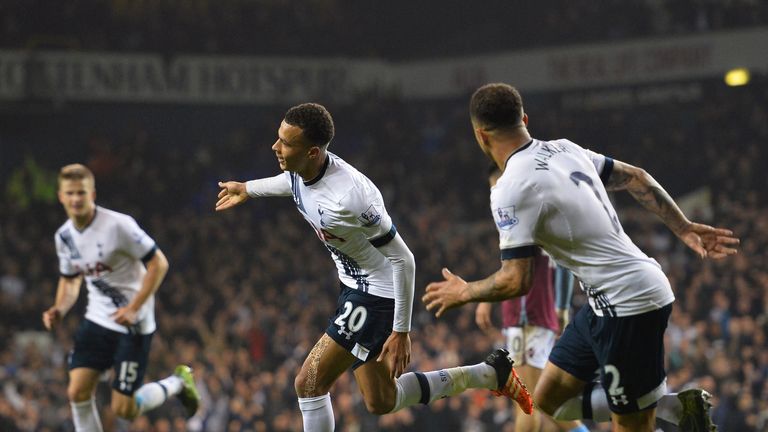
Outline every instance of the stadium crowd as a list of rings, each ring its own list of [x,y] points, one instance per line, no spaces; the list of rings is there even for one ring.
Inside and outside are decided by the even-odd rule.
[[[171,404],[127,424],[102,416],[117,431],[298,431],[302,425],[293,388],[294,374],[333,311],[338,285],[331,259],[288,199],[261,200],[222,215],[213,213],[217,180],[254,178],[275,173],[278,167],[269,149],[284,106],[264,111],[238,129],[226,129],[213,118],[205,126],[215,132],[186,141],[165,139],[173,122],[128,124],[123,131],[98,132],[71,144],[65,161],[56,147],[24,151],[7,128],[0,139],[24,160],[0,174],[3,198],[0,202],[0,361],[0,431],[71,431],[72,427],[66,393],[66,354],[85,299],[54,334],[44,333],[39,315],[53,302],[57,270],[52,235],[65,216],[55,198],[55,172],[64,163],[84,161],[96,172],[97,204],[134,215],[168,256],[172,269],[157,295],[158,331],[153,342],[148,381],[181,362],[193,365],[205,407],[187,423],[180,404]],[[731,228],[742,238],[741,254],[721,262],[699,261],[660,223],[626,196],[614,196],[625,229],[640,247],[662,264],[678,297],[667,334],[669,388],[674,391],[697,385],[715,394],[714,418],[722,432],[768,431],[768,192],[764,170],[768,165],[768,81],[759,75],[750,87],[733,89],[711,81],[703,86],[701,100],[607,109],[581,110],[564,108],[554,96],[532,95],[525,98],[533,136],[544,139],[566,137],[582,145],[647,169],[675,196],[698,191],[697,219]],[[490,273],[498,266],[497,236],[489,215],[485,160],[473,142],[464,99],[434,103],[371,99],[347,107],[331,108],[339,133],[329,149],[358,167],[381,187],[394,221],[417,258],[417,300],[428,281],[435,280],[444,264],[467,279]],[[338,431],[512,431],[510,402],[480,390],[379,418],[367,413],[350,374],[345,374],[332,391]],[[416,301],[414,311],[412,368],[426,370],[481,361],[499,339],[479,332],[469,305],[437,321]],[[47,133],[57,143],[75,132],[51,128]],[[179,114],[172,108],[163,108],[167,119]],[[574,310],[586,301],[577,291]],[[590,425],[591,430],[605,430],[605,426]]]
[[[271,0],[107,0],[80,0],[63,2],[7,0],[0,3],[0,46],[15,48],[61,48],[83,50],[138,51],[167,53],[225,53],[267,55],[370,56],[395,60],[530,48],[564,43],[600,42],[633,37],[674,35],[723,30],[768,24],[768,3],[754,0],[687,0],[665,1],[653,0],[609,1],[575,0],[564,2],[553,0],[515,3],[502,0],[485,1],[481,8],[470,2],[410,2],[402,0],[383,2],[372,0],[345,2],[338,0],[315,0],[295,3]]]

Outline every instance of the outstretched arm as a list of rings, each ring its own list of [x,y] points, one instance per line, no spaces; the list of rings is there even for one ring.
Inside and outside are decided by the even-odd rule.
[[[447,268],[443,268],[442,273],[445,280],[428,284],[422,300],[426,305],[427,310],[436,310],[435,314],[438,318],[447,310],[472,302],[495,302],[524,295],[530,291],[532,284],[534,257],[512,259],[502,260],[502,267],[492,275],[482,280],[468,283],[460,277],[453,274]]]
[[[670,196],[663,188],[651,175],[641,168],[618,161],[614,161],[613,170],[605,185],[607,191],[626,190],[644,207],[660,217],[665,224],[689,247],[695,251],[701,258],[719,259],[736,253],[734,246],[738,245],[739,241],[730,230],[692,222],[688,219]]]
[[[215,211],[220,211],[225,210],[240,204],[248,199],[249,199],[244,182],[229,181],[225,182],[219,182],[218,185],[221,189],[218,195],[218,200],[215,207]]]
[[[286,196],[291,195],[291,186],[284,174],[280,174],[273,177],[242,182],[231,181],[219,182],[218,185],[221,189],[218,195],[218,200],[215,207],[215,211],[220,211],[225,210],[240,204],[251,198],[270,196]]]

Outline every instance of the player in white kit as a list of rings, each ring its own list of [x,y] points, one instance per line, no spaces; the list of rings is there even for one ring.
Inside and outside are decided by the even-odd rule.
[[[501,301],[502,319],[502,332],[508,350],[522,381],[528,386],[535,387],[558,335],[562,332],[567,324],[574,279],[569,271],[555,264],[548,256],[539,250],[534,257],[534,271],[531,288],[527,295]],[[564,421],[558,422],[548,421],[546,417],[535,411],[531,416],[522,415],[518,407],[514,422],[515,432],[524,432],[554,429],[565,432],[588,432],[587,428],[578,421]],[[493,302],[483,302],[478,304],[475,313],[476,324],[487,333],[493,329],[492,316]],[[493,188],[502,173],[494,162],[489,172],[489,186]]]
[[[115,370],[112,384],[111,409],[119,416],[129,420],[162,404],[169,396],[178,395],[190,417],[196,412],[200,400],[189,366],[179,365],[172,375],[160,381],[141,385],[146,370],[151,341],[156,328],[154,313],[154,296],[168,269],[168,261],[153,241],[130,216],[96,206],[95,180],[91,171],[83,165],[73,164],[62,167],[58,179],[58,197],[69,219],[56,231],[55,240],[60,276],[54,305],[42,314],[43,323],[48,330],[52,330],[77,301],[84,277],[88,292],[87,311],[75,336],[74,347],[69,357],[69,383],[67,391],[76,430],[84,432],[102,431],[102,425],[93,399],[100,375],[111,367]]]
[[[274,177],[242,182],[221,182],[216,211],[228,209],[251,198],[273,196],[292,196],[297,208],[329,251],[336,264],[341,284],[336,313],[325,332],[310,352],[294,382],[306,431],[333,431],[335,423],[329,393],[332,385],[345,370],[352,368],[366,406],[371,413],[382,415],[419,403],[426,404],[437,399],[459,393],[468,388],[485,388],[514,399],[529,412],[532,408],[531,396],[520,383],[505,350],[498,350],[490,354],[484,363],[429,372],[403,373],[410,360],[410,333],[415,267],[413,256],[389,216],[378,188],[364,175],[327,149],[334,134],[333,120],[327,110],[319,104],[308,103],[289,108],[278,130],[278,138],[272,147],[283,173]]]
[[[557,342],[536,388],[534,400],[541,410],[557,419],[595,418],[603,421],[609,412],[615,431],[653,431],[657,403],[669,403],[682,417],[674,419],[683,430],[707,430],[711,428],[705,392],[689,394],[690,398],[667,397],[664,366],[663,337],[674,296],[668,281],[657,262],[638,249],[624,232],[607,195],[607,190],[626,190],[647,209],[658,215],[675,234],[701,257],[719,259],[735,253],[738,242],[731,231],[689,221],[661,186],[643,170],[584,149],[567,140],[542,141],[531,138],[527,130],[528,121],[518,91],[507,84],[488,84],[475,91],[470,104],[471,118],[479,146],[504,172],[491,192],[492,208],[500,236],[502,268],[484,280],[468,283],[444,269],[445,281],[430,284],[423,299],[429,309],[440,315],[446,310],[469,302],[496,301],[525,294],[530,290],[536,248],[540,247],[579,278],[582,288],[589,298],[590,308],[582,308]],[[603,389],[592,389],[590,384],[595,370],[599,371]]]

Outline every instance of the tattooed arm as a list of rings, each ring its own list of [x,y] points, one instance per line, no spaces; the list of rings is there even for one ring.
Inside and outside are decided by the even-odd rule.
[[[489,277],[475,282],[467,282],[444,267],[443,272],[444,281],[430,283],[422,300],[426,305],[427,310],[435,312],[436,317],[440,317],[447,310],[472,302],[494,302],[525,295],[530,291],[532,284],[534,258],[530,257],[522,258],[503,260],[501,268]]]
[[[610,191],[627,190],[637,202],[650,211],[659,216],[662,220],[676,235],[680,235],[691,222],[686,217],[671,197],[655,179],[643,169],[618,161],[614,161],[613,171],[605,185],[606,190]]]
[[[665,224],[688,246],[703,258],[709,257],[715,259],[722,258],[736,253],[736,249],[728,246],[738,245],[739,239],[733,236],[733,232],[729,230],[692,222],[688,219],[670,196],[656,180],[643,169],[618,161],[614,161],[613,170],[604,185],[607,191],[627,190],[642,206],[660,217]]]

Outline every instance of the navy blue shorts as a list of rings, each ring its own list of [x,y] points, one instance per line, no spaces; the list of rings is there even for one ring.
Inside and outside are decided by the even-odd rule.
[[[671,304],[656,310],[628,317],[597,317],[589,306],[582,307],[557,342],[548,359],[555,365],[581,380],[588,382],[593,380],[597,371],[608,398],[611,411],[618,414],[626,414],[654,407],[661,396],[666,393],[666,373],[664,367],[664,334],[672,308]]]
[[[141,386],[146,371],[152,337],[154,333],[145,335],[137,334],[125,334],[108,329],[88,320],[82,320],[74,338],[74,347],[69,358],[69,370],[81,367],[104,371],[112,367],[114,368],[114,379],[112,383],[112,388],[125,395],[130,396]]]
[[[377,296],[355,289],[350,288],[342,284],[335,315],[330,319],[326,334],[352,354],[359,359],[352,366],[352,370],[371,360],[375,360],[380,353],[384,344],[392,332],[392,328],[394,316],[394,300]]]

